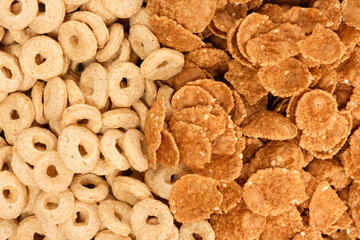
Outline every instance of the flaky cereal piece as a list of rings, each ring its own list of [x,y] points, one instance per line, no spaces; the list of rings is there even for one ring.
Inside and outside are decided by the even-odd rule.
[[[360,5],[359,1],[355,0],[345,0],[343,1],[342,2],[342,12],[344,21],[347,25],[355,27],[355,28],[360,30]]]
[[[265,144],[260,140],[256,138],[252,138],[246,137],[245,149],[244,150],[242,153],[243,153],[243,158],[244,162],[250,162],[251,158],[252,160],[253,158],[259,149],[263,147]]]
[[[244,98],[246,97],[241,96],[246,110],[246,117],[244,120],[241,125],[244,125],[249,123],[252,116],[258,113],[262,112],[266,112],[268,108],[268,98],[269,97],[265,96],[262,98],[256,103],[252,105],[250,105],[248,101]]]
[[[338,35],[341,41],[344,43],[345,47],[345,51],[343,56],[337,61],[332,65],[337,68],[339,64],[347,60],[350,56],[354,49],[356,45],[359,41],[358,40],[360,36],[360,30],[357,29],[351,26],[346,25],[343,21],[339,28],[336,32]]]
[[[279,114],[269,111],[261,112],[256,114],[250,119],[248,124],[242,126],[241,130],[245,136],[250,137],[259,138],[263,138],[271,140],[285,140],[294,138],[297,134],[297,127],[289,120],[283,116]]]
[[[360,152],[357,146],[359,142],[360,136],[360,130],[358,129],[351,135],[349,143],[350,143],[350,148],[343,152],[341,156],[342,163],[345,171],[348,176],[355,180],[360,180],[360,167],[359,169]]]
[[[360,84],[358,75],[359,77],[360,71],[359,73],[360,61],[360,49],[359,47],[355,47],[354,51],[352,53],[349,58],[336,69],[339,77],[340,82],[344,82],[346,84],[352,84],[353,86],[357,86]]]
[[[331,29],[335,31],[336,30],[338,29],[342,20],[341,3],[337,0],[316,0],[311,3],[310,7],[317,9],[325,15],[330,21],[334,23],[331,27]]]
[[[209,105],[213,105],[216,101],[216,99],[208,92],[202,88],[198,86],[184,86],[178,91],[174,94],[171,103],[174,112],[179,111],[185,108],[193,107],[198,105],[202,105],[204,106]]]
[[[197,36],[177,23],[175,21],[164,16],[160,17],[155,15],[149,18],[149,22],[152,31],[158,39],[163,46],[173,48],[181,52],[187,52],[192,51],[201,47],[204,46],[204,42]]]
[[[258,73],[259,81],[264,88],[269,91],[275,96],[284,97],[289,97],[298,94],[304,90],[310,85],[312,78],[311,74],[306,66],[302,63],[294,58],[289,58],[284,61],[279,63],[274,66],[266,66],[261,68]]]
[[[356,226],[359,227],[360,225],[360,183],[358,182],[353,182],[349,189],[349,205],[352,218]]]
[[[324,160],[315,159],[309,163],[307,167],[307,172],[308,172],[320,181],[325,180],[333,174],[337,172],[338,171],[342,170],[342,168],[340,164],[337,160],[334,159],[330,159]]]
[[[258,12],[259,14],[266,15],[270,18],[271,21],[277,24],[279,24],[283,23],[282,16],[284,13],[284,9],[279,5],[277,4],[265,3]]]
[[[325,234],[330,235],[337,231],[341,229],[342,230],[347,229],[351,227],[351,224],[353,224],[353,220],[352,219],[347,212],[344,212],[335,223],[324,232]]]
[[[238,133],[240,138],[242,135],[240,130],[236,131],[235,129],[235,125],[230,118],[230,116],[228,116],[226,120],[225,132],[217,137],[212,143],[212,152],[213,154],[224,155],[230,155],[234,154],[236,146],[235,146],[237,142],[237,138],[236,134]]]
[[[321,78],[319,79],[314,87],[318,89],[321,89],[331,94],[335,91],[336,86],[339,80],[337,73],[334,69],[328,70],[327,68],[322,74]]]
[[[211,156],[211,144],[209,140],[206,135],[205,131],[200,127],[196,125],[179,121],[172,125],[171,130],[180,153],[180,161],[193,170],[203,168],[205,164],[210,162]]]
[[[223,200],[220,206],[220,210],[218,210],[214,212],[222,214],[221,213],[225,214],[229,212],[229,210],[230,210],[237,206],[237,205],[242,199],[242,187],[239,185],[234,181],[227,183],[226,182],[222,182],[218,185],[218,189],[223,196]]]
[[[349,100],[346,104],[346,110],[350,111],[352,116],[356,119],[360,119],[360,89],[359,87],[355,87],[353,90]]]
[[[309,223],[314,226],[321,231],[327,230],[332,224],[336,222],[341,215],[345,212],[347,208],[341,200],[336,193],[327,182],[324,181],[319,183],[316,189],[311,198],[309,206]]]
[[[293,240],[323,240],[322,236],[320,231],[313,227],[308,227],[308,228],[302,231],[294,236]]]
[[[242,64],[235,60],[229,61],[229,71],[225,74],[225,78],[234,88],[238,93],[244,96],[251,106],[256,103],[265,96],[267,95],[267,91],[263,88],[259,82],[259,79],[257,75],[257,71],[251,69]]]
[[[161,143],[159,147],[156,151],[156,160],[161,164],[166,167],[174,167],[178,165],[180,158],[180,154],[174,138],[172,134],[168,131],[164,129],[162,129],[161,134]]]
[[[305,201],[308,197],[305,192],[305,187],[299,171],[282,168],[267,168],[269,169],[259,170],[255,174],[251,175],[244,187],[243,196],[245,202],[248,208],[255,213],[264,216],[276,216],[290,210],[295,206]]]
[[[234,106],[232,110],[230,111],[229,115],[230,115],[232,120],[236,125],[240,125],[243,121],[247,115],[246,109],[244,103],[244,102],[239,94],[234,90],[231,90],[234,101]]]
[[[170,209],[176,220],[183,223],[190,222],[198,221],[210,218],[210,214],[219,209],[220,205],[223,200],[223,196],[217,189],[218,182],[210,178],[201,176],[194,174],[189,174],[182,177],[175,183],[170,195],[169,206],[170,204]]]
[[[301,173],[301,177],[304,182],[305,187],[305,191],[306,193],[310,198],[305,201],[301,204],[300,203],[299,207],[308,208],[311,196],[312,196],[316,188],[319,181],[309,173],[307,171],[303,170],[301,170],[300,173]]]

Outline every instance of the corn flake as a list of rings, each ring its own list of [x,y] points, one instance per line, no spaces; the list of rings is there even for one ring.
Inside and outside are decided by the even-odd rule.
[[[250,162],[251,158],[252,160],[253,158],[260,148],[261,149],[264,145],[264,143],[260,140],[256,138],[252,138],[246,137],[246,141],[245,148],[243,152],[243,156],[244,162]]]
[[[314,88],[321,89],[331,94],[335,91],[336,86],[339,80],[337,73],[334,69],[330,69],[332,70],[325,70],[322,74],[320,79],[319,79],[314,87]]]
[[[228,183],[224,182],[220,182],[218,186],[218,189],[223,196],[223,200],[220,206],[220,210],[215,211],[215,213],[225,214],[229,212],[229,210],[230,210],[237,206],[237,205],[242,199],[242,189],[240,185],[239,185],[234,181]]]
[[[359,229],[360,227],[360,183],[358,182],[353,182],[349,189],[349,205],[352,218],[355,224]]]
[[[355,28],[360,30],[360,2],[357,0],[345,0],[343,1],[342,2],[342,9],[343,17],[344,21],[347,25],[355,27]]]
[[[317,9],[325,15],[333,24],[331,27],[332,30],[337,30],[339,27],[342,19],[341,15],[342,15],[340,2],[337,0],[316,0],[310,4],[311,7]]]
[[[320,231],[313,227],[308,227],[308,228],[302,231],[294,236],[293,240],[323,240],[322,236]]]
[[[355,47],[355,48],[348,60],[347,60],[343,63],[336,69],[340,80],[340,82],[344,82],[346,84],[351,84],[354,86],[358,86],[360,83],[359,77],[360,75],[360,49],[359,47]]]
[[[237,137],[236,135],[237,131],[235,131],[235,125],[229,117],[228,117],[226,122],[226,126],[225,131],[223,134],[217,136],[215,140],[212,143],[212,152],[213,154],[224,155],[230,155],[234,154],[235,150],[235,146],[237,142]],[[237,132],[240,133],[240,131]]]
[[[264,4],[258,12],[259,14],[266,15],[270,18],[271,21],[277,24],[279,24],[283,23],[282,17],[284,13],[284,9],[280,6],[276,4],[266,3],[268,4]]]
[[[239,94],[234,90],[231,90],[234,101],[234,106],[230,113],[229,113],[233,122],[237,125],[240,125],[243,121],[247,115],[246,109],[244,103],[244,102]]]
[[[161,143],[159,147],[156,152],[157,162],[161,163],[163,166],[168,167],[174,167],[178,165],[180,158],[179,151],[175,141],[174,138],[170,132],[164,129],[161,132]]]
[[[342,170],[342,168],[338,161],[334,159],[328,159],[324,160],[314,159],[307,167],[307,171],[317,179],[321,181],[326,179],[335,173]]]
[[[311,89],[305,89],[305,90],[298,94],[291,97],[287,106],[286,112],[286,116],[291,122],[296,123],[295,119],[295,115],[296,109],[298,102],[302,97],[305,93],[311,91]]]
[[[344,212],[344,214],[340,216],[338,220],[329,228],[324,232],[325,234],[330,235],[339,230],[348,229],[353,222],[353,220],[352,220],[347,212]]]

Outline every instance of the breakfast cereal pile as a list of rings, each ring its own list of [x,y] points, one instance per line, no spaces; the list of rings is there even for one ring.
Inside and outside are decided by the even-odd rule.
[[[46,0],[0,0],[0,240],[301,240],[354,240],[360,238],[360,111],[360,0]]]

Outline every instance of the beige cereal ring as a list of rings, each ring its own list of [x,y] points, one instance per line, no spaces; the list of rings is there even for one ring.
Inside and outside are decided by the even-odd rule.
[[[35,85],[33,87],[31,91],[31,97],[33,104],[35,112],[35,121],[40,124],[46,124],[48,123],[48,119],[45,117],[44,112],[43,93],[44,93],[45,83],[41,81],[37,81]]]
[[[83,93],[80,88],[75,81],[70,79],[66,79],[65,82],[69,104],[71,106],[79,104],[85,104],[85,98]]]
[[[125,133],[122,144],[125,154],[128,160],[132,167],[138,171],[142,172],[146,170],[149,166],[149,160],[147,154],[147,147],[144,134],[139,131],[136,129],[130,129]]]
[[[145,91],[141,99],[142,99],[147,106],[151,107],[154,103],[156,101],[156,97],[158,89],[156,84],[155,81],[147,79],[145,79]]]
[[[12,220],[0,220],[0,238],[3,239],[11,239],[9,238],[13,235],[15,235],[16,231],[17,225],[16,221]]]
[[[15,151],[12,156],[11,163],[11,168],[13,172],[20,182],[22,182],[24,185],[33,187],[37,187],[37,183],[35,182],[34,175],[33,165],[31,165],[24,161],[18,151]]]
[[[37,36],[38,34],[34,32],[29,28],[24,28],[26,29],[16,30],[9,30],[14,38],[16,42],[17,42],[22,45],[31,38]]]
[[[150,29],[149,19],[150,17],[148,13],[147,14],[146,9],[147,8],[143,7],[142,8],[138,10],[136,14],[131,17],[130,20],[129,25],[130,23],[130,27],[137,24],[141,24],[144,25]]]
[[[11,164],[13,155],[12,154],[13,147],[9,146],[3,146],[1,147],[0,148],[0,169],[1,171],[10,170],[10,171],[12,170],[12,166]]]
[[[121,44],[120,49],[116,52],[114,56],[113,55],[114,60],[109,60],[103,64],[109,69],[107,70],[110,70],[122,62],[132,62],[131,60],[132,55],[134,55],[134,54],[131,48],[130,43],[126,38],[124,38]]]
[[[15,239],[19,239],[28,240],[36,239],[37,236],[40,236],[47,240],[48,239],[44,234],[41,224],[39,220],[36,216],[32,215],[33,216],[26,216],[26,218],[22,219],[18,226],[16,230],[16,235]]]
[[[131,106],[132,108],[137,114],[139,118],[139,127],[142,132],[144,132],[145,127],[145,123],[148,110],[147,106],[140,100],[139,100]]]
[[[136,113],[132,110],[128,108],[119,108],[117,109],[108,111],[102,114],[103,124],[100,133],[105,133],[108,129],[113,128],[119,128],[125,130],[134,129],[132,128],[137,128],[139,124],[139,118]]]
[[[116,171],[115,167],[107,162],[102,154],[101,152],[100,157],[95,167],[91,172],[92,173],[97,174],[95,175],[103,176],[111,174]]]
[[[34,20],[38,13],[38,2],[35,0],[23,0],[17,1],[20,3],[22,11],[21,11],[17,14],[16,15],[12,13],[12,8],[11,10],[12,4],[15,2],[12,0],[2,0],[1,2],[0,0],[0,4],[2,7],[0,9],[0,25],[5,28],[7,29],[16,30],[20,30],[25,28]]]
[[[119,235],[109,230],[103,230],[98,232],[95,237],[95,240],[130,240],[132,239],[128,236],[125,236]]]
[[[23,81],[24,76],[21,70],[19,62],[17,58],[10,54],[2,51],[0,51],[0,70],[1,68],[0,75],[0,91],[8,93],[16,91],[19,88]]]
[[[47,236],[49,239],[60,240],[66,239],[66,237],[64,233],[60,231],[58,225],[50,223],[46,223],[42,222],[41,225],[42,228],[45,236]]]
[[[67,103],[67,91],[65,82],[61,79],[61,78],[57,77],[48,81],[44,89],[44,115],[48,120],[53,121],[60,120],[63,113],[66,107]]]
[[[107,26],[113,23],[117,20],[117,17],[108,10],[106,9],[101,0],[90,0],[83,4],[80,9],[83,10],[90,11],[96,14],[101,17],[104,22]]]
[[[124,30],[123,25],[118,23],[113,23],[109,28],[109,40],[105,46],[97,52],[95,59],[100,62],[105,62],[109,60],[114,56],[116,52],[118,52],[120,48],[124,38]]]
[[[102,0],[102,2],[106,9],[107,9],[116,16],[120,18],[129,18],[135,14],[136,14],[139,9],[141,8],[143,1],[144,0],[123,0],[119,1],[109,0]]]
[[[160,44],[157,38],[149,29],[149,28],[144,25],[138,24],[137,24],[130,27],[128,40],[129,40],[133,51],[143,60],[152,52],[160,48]]]
[[[186,223],[181,226],[179,234],[179,240],[185,240],[192,239],[194,235],[195,234],[199,235],[204,240],[215,240],[215,234],[213,229],[209,222],[203,220],[201,221],[189,223]]]

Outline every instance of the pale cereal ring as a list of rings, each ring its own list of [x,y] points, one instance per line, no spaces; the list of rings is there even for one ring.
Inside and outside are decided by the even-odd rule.
[[[104,7],[101,0],[91,0],[82,5],[80,9],[83,10],[90,11],[100,16],[106,25],[109,25],[113,23],[117,20],[117,17]]]
[[[131,57],[133,52],[131,48],[130,43],[126,38],[124,38],[121,44],[120,48],[114,56],[115,59],[113,60],[109,60],[103,64],[109,69],[107,70],[110,70],[112,69],[120,63],[123,62],[131,62]]]
[[[145,7],[141,7],[136,13],[136,14],[131,17],[129,23],[131,28],[133,25],[140,24],[144,25],[150,29],[149,19],[150,17],[148,13],[147,12]]]
[[[109,60],[113,57],[116,52],[118,52],[123,41],[124,37],[124,30],[123,25],[122,25],[118,23],[115,23],[110,26],[109,31],[109,39],[108,43],[104,46],[104,48],[99,50],[96,55],[95,59],[99,62],[105,62]]]
[[[145,79],[145,91],[141,99],[142,99],[147,106],[150,107],[153,105],[156,100],[156,97],[158,89],[156,84],[155,81],[147,79]]]
[[[60,231],[58,225],[50,223],[46,223],[42,222],[41,225],[41,226],[43,230],[44,235],[48,237],[47,238],[55,240],[61,240],[66,239],[66,237],[64,233]]]
[[[5,45],[9,45],[14,43],[15,41],[15,40],[11,34],[9,30],[5,31],[5,33],[1,41],[2,44]]]
[[[125,171],[116,170],[109,174],[105,176],[106,180],[111,186],[115,178],[119,176],[129,176],[133,178],[138,180],[142,180],[143,176],[143,174],[142,173],[135,170],[131,168]]]
[[[161,48],[150,53],[142,63],[140,69],[141,67],[141,72],[144,77],[151,80],[166,80],[180,73],[184,65],[184,55],[177,51],[165,48]]]
[[[8,95],[8,93],[6,92],[0,91],[0,103],[5,100]]]
[[[14,14],[12,11],[12,6],[14,2],[16,3],[17,1],[9,0],[1,0],[0,3],[1,6],[0,11],[0,25],[5,28],[7,29],[16,30],[20,30],[25,28],[34,20],[38,13],[38,2],[35,0],[21,0],[17,2],[19,2],[21,6],[22,12],[21,10],[18,14]]]
[[[135,14],[141,8],[143,1],[144,0],[123,0],[119,1],[109,0],[102,0],[102,2],[105,8],[106,8],[112,13],[116,16],[120,18],[129,18]]]
[[[71,13],[78,9],[81,5],[82,4],[66,4],[65,2],[65,9],[66,13]]]
[[[79,104],[85,104],[85,98],[80,88],[76,83],[75,81],[70,79],[66,79],[65,82],[66,87],[67,91],[67,95],[70,107],[71,106]]]
[[[96,234],[99,230],[101,225],[101,221],[98,214],[98,208],[96,204],[89,204],[78,201],[75,201],[75,209],[71,216],[64,222],[59,225],[60,230],[65,233],[65,234],[68,239],[92,239]]]
[[[63,222],[70,217],[73,212],[75,208],[75,201],[73,193],[68,189],[63,192],[57,193],[50,193],[42,192],[38,195],[37,195],[33,209],[35,216],[42,222],[47,223],[58,224]]]
[[[26,29],[18,30],[9,30],[14,38],[16,42],[17,42],[22,45],[31,38],[37,36],[38,34],[34,32],[29,28],[24,28]]]
[[[126,203],[114,200],[106,200],[101,202],[98,207],[98,211],[100,218],[105,226],[107,228],[115,233],[120,235],[127,236],[131,233],[130,218],[130,212],[132,208]]]
[[[146,198],[153,198],[153,197],[150,190],[146,184],[138,180],[131,177],[123,176],[117,176],[113,181],[111,186],[113,191],[113,195],[120,201],[122,201],[129,204],[133,206],[138,202]]]
[[[12,164],[11,166],[12,160],[12,156],[13,158],[12,152],[13,148],[10,146],[3,146],[1,147],[0,148],[0,171],[4,171],[6,170],[11,171],[12,169]]]
[[[165,240],[171,235],[173,228],[173,217],[170,212],[168,206],[159,201],[152,199],[148,198],[139,202],[135,205],[131,211],[131,217],[130,221],[133,232],[137,239],[142,240],[148,240],[152,239]],[[149,217],[152,217],[157,224],[153,224],[149,223]]]
[[[0,43],[3,38],[5,34],[5,29],[4,28],[0,26]]]
[[[83,62],[81,62],[71,61],[71,63],[69,67],[70,71],[78,75],[80,75],[83,70],[88,66],[91,64],[96,62],[95,58],[92,58],[87,60]]]
[[[189,223],[184,223],[181,227],[180,229],[179,240],[186,240],[193,239],[194,234],[196,234],[202,238],[204,240],[215,240],[215,234],[209,222],[203,220],[201,221]]]
[[[0,52],[0,70],[1,68],[0,75],[0,91],[8,93],[16,91],[22,83],[24,77],[22,72],[20,66],[18,59],[12,55],[8,53],[1,51]]]
[[[101,128],[102,124],[102,119],[100,111],[96,108],[95,107],[84,104],[78,104],[73,106],[72,106],[65,109],[62,115],[61,121],[63,126],[67,127],[71,125],[78,125],[83,126],[87,128],[93,132],[95,134],[99,132]]]
[[[89,26],[93,33],[97,41],[97,44],[98,48],[102,48],[106,45],[109,40],[109,31],[106,26],[104,22],[102,21],[101,17],[91,12],[87,11],[80,11],[73,13],[70,18],[70,20],[74,20],[85,23]]]
[[[86,103],[95,107],[98,109],[102,109],[106,104],[108,97],[106,89],[107,88],[107,84],[106,80],[107,76],[107,70],[98,63],[93,63],[86,67],[85,69],[81,74],[79,85],[84,95]]]
[[[117,109],[108,111],[102,114],[103,122],[103,124],[100,133],[105,133],[108,129],[113,128],[119,128],[125,130],[136,128],[139,124],[139,118],[135,112],[128,108],[119,108]]]
[[[3,147],[8,145],[6,141],[1,137],[0,138],[0,147]]]
[[[83,4],[89,1],[90,0],[64,0],[65,4],[70,6],[78,6],[76,7],[77,8],[73,7],[73,10],[71,12],[75,10]],[[68,14],[68,11],[67,12]]]
[[[49,151],[43,154],[37,161],[34,166],[34,177],[35,181],[41,190],[48,192],[60,192],[66,190],[70,184],[74,175],[73,171],[69,170],[63,162],[60,155],[57,151],[53,150],[54,151]]]
[[[33,165],[31,165],[24,161],[17,150],[13,154],[11,162],[11,167],[15,175],[24,185],[28,186],[37,187],[37,183],[35,182],[33,169]]]
[[[23,209],[23,213],[31,212],[32,213],[35,200],[37,196],[41,191],[40,188],[37,187],[27,186],[28,197],[27,204],[24,210]]]
[[[160,49],[160,44],[157,38],[145,25],[137,24],[132,26],[131,25],[129,32],[129,37],[128,39],[134,52],[143,60],[152,52],[158,49]]]
[[[105,199],[109,192],[109,187],[105,180],[102,178],[96,175],[92,174],[79,174],[74,177],[69,188],[73,193],[76,198],[77,199],[83,202],[91,204],[96,203],[104,199]]]
[[[33,87],[36,83],[38,79],[26,74],[24,74],[24,77],[22,83],[18,89],[17,91],[26,91]]]
[[[105,230],[98,232],[95,237],[95,240],[131,240],[131,237],[127,236],[125,236],[119,235],[109,230]]]
[[[57,136],[61,135],[62,132],[65,127],[62,125],[60,120],[58,121],[49,121],[49,126],[52,132]]]
[[[45,83],[41,81],[37,81],[35,85],[33,87],[31,91],[31,97],[33,104],[35,112],[35,121],[40,124],[46,124],[48,123],[48,119],[45,117],[44,112],[43,96],[45,85]]]
[[[144,134],[139,131],[136,129],[130,129],[125,133],[122,144],[123,144],[123,148],[126,156],[132,167],[138,171],[142,172],[146,170],[149,166],[149,160],[147,154],[147,147]]]
[[[102,154],[103,153],[100,153],[100,157],[95,167],[91,172],[97,175],[102,176],[110,174],[116,171],[116,169],[113,165],[108,163]]]
[[[21,52],[19,59],[23,72],[28,75],[35,78],[40,79],[46,80],[60,75],[63,69],[64,63],[63,51],[59,43],[49,37],[45,36],[36,36],[27,41],[23,46]],[[43,59],[47,59],[44,62]]]
[[[122,144],[125,133],[117,129],[108,129],[101,138],[100,141],[100,149],[105,158],[108,163],[112,165],[117,169],[122,171],[126,170],[130,168],[130,164],[125,155],[125,154],[122,149]]]
[[[0,171],[0,192],[3,194],[0,194],[0,207],[1,209],[0,214],[0,218],[4,219],[8,219],[17,218],[22,212],[26,205],[28,197],[26,187],[18,180],[14,174],[8,171]]]
[[[37,236],[44,237],[42,238],[46,240],[48,239],[44,234],[43,230],[41,226],[41,222],[37,218],[36,216],[28,216],[20,222],[16,230],[16,235],[15,239],[30,240],[36,239]]]
[[[78,62],[83,62],[90,59],[94,58],[96,54],[97,48],[97,41],[94,34],[88,26],[84,23],[75,20],[71,20],[62,24],[59,28],[58,40],[63,49],[65,54],[73,61]]]
[[[67,92],[65,83],[61,78],[57,77],[48,81],[44,89],[44,115],[48,120],[53,121],[60,120],[63,112],[65,110],[67,103]]]
[[[144,103],[140,100],[139,100],[136,102],[131,106],[132,108],[137,114],[139,118],[139,129],[143,132],[144,132],[145,126],[145,122],[148,110],[148,109]]]
[[[0,239],[4,239],[4,240],[8,239],[14,234],[14,236],[16,231],[17,225],[17,224],[15,220],[2,220],[4,219],[0,220]]]

